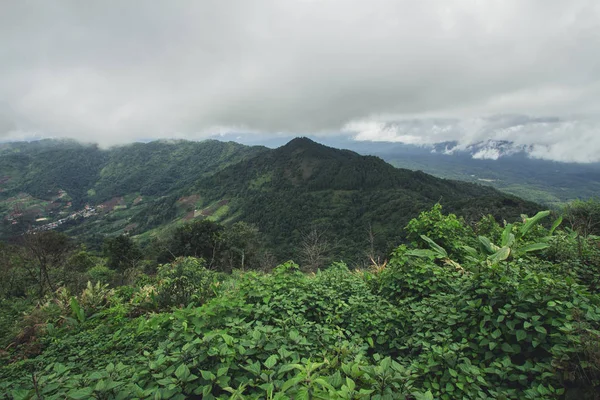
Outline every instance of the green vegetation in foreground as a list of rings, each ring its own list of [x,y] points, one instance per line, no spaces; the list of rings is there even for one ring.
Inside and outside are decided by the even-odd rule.
[[[290,260],[270,272],[252,271],[217,272],[220,268],[207,269],[208,260],[184,256],[159,266],[154,274],[141,273],[145,265],[120,263],[116,257],[104,268],[128,285],[89,283],[74,295],[63,285],[33,307],[12,292],[19,282],[3,289],[1,322],[5,332],[16,328],[2,359],[0,390],[4,398],[27,399],[182,399],[186,398],[261,399],[586,399],[595,399],[600,389],[600,263],[598,203],[576,203],[561,217],[552,221],[547,211],[501,227],[489,216],[472,227],[453,215],[442,215],[439,205],[409,222],[405,230],[410,243],[397,247],[387,262],[376,263],[369,269],[353,270],[340,261],[311,274]],[[173,240],[197,244],[194,251],[203,255],[221,228],[207,226],[183,228]],[[80,251],[70,256],[63,268],[92,268],[98,277],[101,260]],[[107,256],[121,252],[124,259],[140,257],[125,239],[107,244]],[[26,313],[14,327],[9,318]],[[15,253],[3,254],[5,264]],[[184,244],[181,251],[193,251]]]

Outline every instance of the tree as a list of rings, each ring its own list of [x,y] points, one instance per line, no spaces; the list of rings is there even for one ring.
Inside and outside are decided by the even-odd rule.
[[[215,261],[223,245],[223,235],[224,227],[217,223],[207,220],[194,222],[178,227],[171,238],[167,243],[166,249],[159,258],[159,262],[168,262],[173,260],[178,257],[192,257],[203,258],[206,260],[208,269],[214,267]]]
[[[21,241],[24,251],[25,267],[36,282],[37,280],[39,297],[43,297],[47,288],[54,292],[56,290],[50,275],[50,271],[63,265],[69,254],[72,249],[72,245],[68,237],[64,234],[53,231],[47,231],[43,232],[33,232],[23,235]]]
[[[564,209],[564,214],[565,218],[569,223],[572,229],[585,237],[591,234],[596,235],[600,235],[600,199],[590,199],[586,201],[577,200],[567,205]]]
[[[305,270],[314,271],[324,266],[328,260],[332,247],[330,243],[327,239],[325,233],[314,228],[302,235],[302,240],[300,246],[300,256]]]
[[[84,245],[81,245],[70,254],[64,263],[62,282],[69,288],[72,293],[77,293],[83,290],[89,278],[87,271],[91,269],[98,264],[100,260],[89,253]]]
[[[258,228],[254,225],[243,222],[237,222],[226,229],[223,235],[225,251],[225,262],[230,270],[237,267],[244,269],[249,264],[258,264],[258,253],[261,246]]]
[[[143,256],[141,251],[136,243],[128,236],[124,235],[122,235],[112,238],[107,238],[104,243],[103,249],[105,257],[108,259],[108,266],[122,273],[127,269],[135,267],[142,258]]]
[[[31,282],[27,276],[27,271],[23,268],[24,262],[22,248],[14,245],[9,245],[0,241],[0,298],[12,296],[25,296],[27,288]]]
[[[380,243],[379,236],[373,228],[372,224],[369,222],[366,229],[366,236],[367,248],[365,254],[368,263],[370,263],[371,267],[375,267],[378,269],[382,268],[386,265],[387,261],[382,259],[380,250],[382,247]]]

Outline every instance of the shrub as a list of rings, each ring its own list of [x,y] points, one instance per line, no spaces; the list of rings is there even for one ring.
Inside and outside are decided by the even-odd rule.
[[[205,268],[204,260],[191,257],[183,257],[177,259],[171,263],[159,266],[158,271],[157,299],[158,303],[161,307],[177,306],[186,306],[189,304],[200,305],[214,295],[212,287],[215,281],[215,273]]]
[[[109,284],[113,282],[116,275],[116,272],[104,265],[96,265],[88,270],[87,273],[90,281],[94,282],[98,282],[104,284]]]
[[[421,235],[425,235],[447,251],[450,257],[455,260],[461,261],[464,253],[462,246],[474,244],[472,229],[464,224],[464,220],[457,218],[455,214],[442,215],[442,206],[438,203],[429,211],[422,212],[419,217],[411,220],[406,227],[406,237],[414,247],[428,248],[427,244],[422,242]]]

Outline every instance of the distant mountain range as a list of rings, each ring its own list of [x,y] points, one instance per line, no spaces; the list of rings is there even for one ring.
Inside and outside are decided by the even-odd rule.
[[[256,224],[276,255],[293,255],[304,234],[311,229],[318,229],[350,259],[363,253],[367,245],[367,229],[375,234],[378,248],[386,251],[402,242],[404,227],[409,220],[439,201],[447,211],[457,212],[472,222],[489,213],[500,219],[516,219],[523,213],[531,214],[542,207],[483,185],[436,178],[425,173],[396,168],[376,156],[362,156],[355,152],[328,147],[306,138],[297,138],[276,149],[210,140],[202,142],[176,141],[160,141],[134,144],[105,150],[68,141],[43,140],[38,142],[5,144],[0,147],[0,214],[2,218],[1,233],[5,239],[29,229],[55,229],[64,231],[97,248],[106,236],[128,233],[143,243],[149,243],[173,227],[188,221],[206,219],[229,223],[240,220]]]
[[[392,142],[357,141],[345,136],[333,136],[314,139],[329,146],[349,149],[361,154],[378,156],[396,167],[422,171],[438,177],[488,185],[531,201],[537,202],[553,207],[559,207],[569,201],[600,196],[600,163],[569,163],[552,161],[530,157],[532,146],[524,146],[505,141],[491,140],[468,145],[461,145],[457,142],[443,142],[432,145],[422,146]],[[259,140],[241,135],[222,136],[223,139],[235,137],[239,141],[250,140],[252,144],[260,143],[270,147],[277,147],[291,138],[285,137],[273,138],[266,140]]]

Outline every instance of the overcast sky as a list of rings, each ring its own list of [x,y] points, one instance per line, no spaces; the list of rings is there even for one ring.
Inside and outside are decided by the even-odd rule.
[[[512,140],[521,145],[534,145],[532,156],[568,161],[600,161],[600,2],[571,0],[391,1],[289,1],[228,0],[208,1],[51,1],[3,0],[0,13],[0,139],[37,137],[70,137],[109,145],[143,139],[175,137],[197,139],[223,132],[243,132],[254,135],[299,134],[321,135],[346,133],[360,140],[388,140],[422,144],[456,139],[464,145],[486,139]]]

